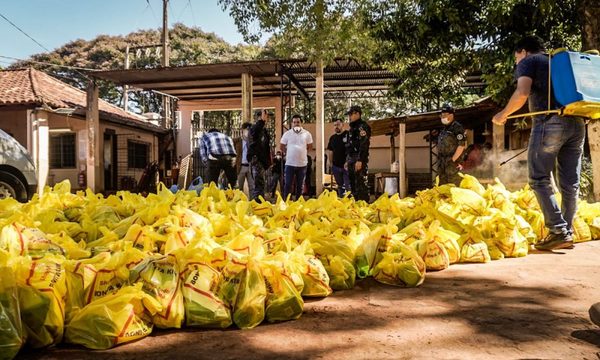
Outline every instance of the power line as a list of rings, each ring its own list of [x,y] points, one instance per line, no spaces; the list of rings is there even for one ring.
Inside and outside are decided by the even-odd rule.
[[[162,27],[162,23],[158,20],[158,17],[157,17],[155,12],[150,2],[150,0],[146,0],[147,3],[150,8],[150,9],[155,20],[157,22],[160,24],[161,24],[160,27],[161,25]]]
[[[192,5],[191,0],[188,0],[188,2],[190,9],[192,17],[193,22],[195,27],[198,27],[196,21],[196,20],[193,9]]]
[[[28,62],[42,65],[59,67],[64,68],[76,70],[93,71],[98,71],[98,69],[87,68],[74,66],[55,64],[51,63],[32,60],[26,60],[13,57],[6,56],[0,55],[0,58],[2,58],[19,61]]]
[[[50,52],[50,50],[48,49],[39,42],[32,37],[33,36],[28,35],[25,31],[20,28],[1,13],[0,12],[0,17],[4,18],[6,21],[22,33],[33,41],[42,48],[47,51]]]
[[[189,0],[188,2],[185,6],[180,12],[178,17],[176,18],[175,23],[176,23],[180,20],[188,6],[190,5]]]

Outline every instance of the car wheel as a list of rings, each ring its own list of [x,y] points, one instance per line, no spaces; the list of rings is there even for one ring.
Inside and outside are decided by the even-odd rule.
[[[22,182],[15,176],[9,173],[5,172],[0,172],[0,199],[10,198],[14,198],[21,202],[27,202],[27,193],[26,188]]]

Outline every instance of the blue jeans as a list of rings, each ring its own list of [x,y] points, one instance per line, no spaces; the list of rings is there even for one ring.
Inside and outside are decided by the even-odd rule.
[[[552,233],[563,233],[571,230],[573,219],[576,213],[581,169],[581,163],[585,134],[585,124],[583,118],[563,117],[555,115],[547,120],[543,119],[535,119],[532,128],[528,151],[529,183],[535,193],[545,219],[545,225]],[[558,184],[562,197],[562,205],[559,209],[551,184],[550,177],[556,163],[558,163]]]
[[[345,192],[351,191],[349,178],[348,171],[342,167],[338,167],[332,164],[332,173],[334,177],[335,181],[337,185],[337,192],[339,197],[343,197]]]
[[[292,185],[295,184],[295,190],[293,194],[298,198],[302,195],[303,186],[305,181],[306,171],[307,167],[298,167],[286,165],[285,166],[284,174],[285,172],[284,189],[283,198],[287,199],[288,194],[292,193]]]

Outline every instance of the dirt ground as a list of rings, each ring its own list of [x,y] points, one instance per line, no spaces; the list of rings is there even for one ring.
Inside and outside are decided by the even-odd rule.
[[[553,253],[534,252],[525,258],[499,260],[488,264],[453,265],[443,272],[428,273],[424,285],[415,289],[403,289],[383,285],[371,280],[359,281],[354,290],[337,292],[325,299],[307,301],[304,314],[299,320],[275,324],[264,324],[252,330],[216,330],[186,329],[175,331],[156,331],[147,338],[106,351],[90,351],[83,348],[65,345],[39,351],[24,351],[18,359],[179,359],[249,359],[262,358],[349,359],[600,359],[600,330],[589,321],[588,310],[592,303],[600,301],[600,240],[577,245],[575,249]]]

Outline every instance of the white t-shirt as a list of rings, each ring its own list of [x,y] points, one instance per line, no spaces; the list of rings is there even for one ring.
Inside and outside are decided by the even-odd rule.
[[[299,167],[307,166],[308,162],[307,157],[307,145],[313,143],[313,141],[311,133],[304,129],[298,134],[291,129],[284,133],[279,143],[286,145],[287,148],[286,161],[285,165]]]

